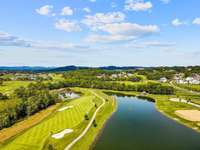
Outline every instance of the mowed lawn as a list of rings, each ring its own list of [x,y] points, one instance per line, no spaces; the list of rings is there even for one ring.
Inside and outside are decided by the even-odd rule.
[[[30,81],[7,81],[3,82],[3,85],[0,85],[0,92],[6,94],[10,94],[11,93],[16,89],[22,86],[26,86],[30,83],[32,82]]]
[[[183,88],[194,91],[200,92],[200,85],[188,84],[175,84],[178,86],[182,88]]]
[[[12,141],[11,141],[6,145],[0,149],[7,150],[37,150],[42,149],[43,146],[46,140],[51,134],[60,132],[61,131],[67,128],[68,129],[74,128],[81,123],[84,119],[84,115],[88,112],[93,108],[95,104],[94,105],[93,99],[96,97],[88,92],[87,91],[87,95],[84,95],[81,97],[68,103],[61,107],[69,106],[73,106],[73,108],[64,110],[65,111],[58,112],[58,111],[46,120],[28,130],[22,134],[18,136]]]

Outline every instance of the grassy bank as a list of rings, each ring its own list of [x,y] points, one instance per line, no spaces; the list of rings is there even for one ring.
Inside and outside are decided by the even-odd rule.
[[[0,92],[6,94],[10,94],[16,89],[22,86],[26,86],[30,83],[32,82],[30,81],[5,81],[4,80],[3,85],[0,86]]]
[[[177,84],[175,85],[181,88],[184,88],[185,89],[194,91],[199,92],[200,92],[200,85],[188,84]]]

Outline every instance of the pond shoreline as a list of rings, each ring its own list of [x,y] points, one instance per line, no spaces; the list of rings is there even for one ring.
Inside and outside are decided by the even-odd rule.
[[[109,93],[112,94],[110,93],[117,95],[117,94],[123,96],[128,96],[137,97],[143,99],[148,99],[153,102],[155,103],[155,107],[159,113],[160,112],[163,115],[172,120],[189,128],[199,133],[200,133],[200,129],[196,129],[191,125],[187,124],[189,123],[183,122],[184,119],[179,117],[180,116],[176,116],[176,118],[167,113],[163,110],[159,108],[158,103],[159,100],[158,99],[153,96],[155,95],[144,95],[146,96],[136,95],[140,93],[135,94],[137,93],[132,93],[129,91],[123,91],[105,90],[103,91],[107,94]],[[193,122],[190,121],[186,121],[191,123]],[[153,100],[155,101],[152,101]]]
[[[131,96],[134,98],[126,97],[121,97],[119,96],[117,100],[118,102],[118,109],[106,123],[102,129],[93,145],[90,149],[97,150],[105,149],[116,150],[120,150],[124,147],[125,149],[129,149],[132,147],[139,149],[144,150],[149,147],[149,150],[156,150],[161,148],[163,144],[167,141],[168,147],[174,149],[192,150],[190,149],[200,148],[198,142],[200,138],[200,135],[192,130],[174,121],[170,118],[166,117],[157,109],[155,103],[144,100],[135,96]],[[155,134],[154,140],[150,138],[152,134]],[[177,139],[177,142],[174,142],[173,138]],[[159,138],[161,142],[157,143],[157,141]],[[145,144],[147,146],[141,146]],[[145,121],[149,121],[148,123]],[[151,128],[151,130],[148,129]]]
[[[116,112],[118,108],[118,104],[116,98],[115,101],[115,106],[114,110],[110,115],[106,121],[105,121],[103,126],[97,134],[94,140],[91,145],[90,144],[89,150],[93,150],[93,148],[94,148],[96,144],[103,132],[107,124],[112,117]]]

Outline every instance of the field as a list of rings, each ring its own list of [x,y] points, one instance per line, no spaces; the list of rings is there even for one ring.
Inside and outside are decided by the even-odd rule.
[[[6,81],[2,83],[4,84],[0,86],[0,93],[7,94],[8,94],[8,95],[13,93],[15,89],[16,89],[22,86],[26,86],[30,83],[32,82],[29,81]],[[0,111],[2,111],[6,109],[4,108],[8,109],[14,107],[18,101],[18,99],[13,99],[12,97],[12,99],[1,101],[0,102]]]
[[[88,90],[82,97],[72,101],[68,103],[64,103],[62,107],[69,106],[74,106],[73,108],[65,110],[61,112],[57,112],[47,119],[23,133],[19,135],[14,139],[13,140],[8,142],[0,148],[3,149],[7,150],[20,149],[35,150],[42,149],[44,144],[49,138],[51,134],[54,134],[59,132],[67,128],[68,129],[73,129],[75,130],[82,129],[78,127],[80,127],[80,123],[84,121],[84,116],[87,112],[90,116],[91,110],[95,109],[94,108],[95,102],[98,106],[100,104],[96,99],[94,95],[92,95]]]
[[[200,92],[200,85],[196,85],[186,84],[175,84],[178,86],[182,88],[183,88],[194,91]]]
[[[137,82],[127,81],[116,81],[114,82],[121,83],[127,85],[144,85],[148,83],[158,83],[160,82],[149,80],[145,80]],[[112,80],[112,82],[113,82],[113,81]]]
[[[6,94],[10,94],[16,89],[22,86],[26,86],[30,83],[32,82],[29,81],[6,81],[2,83],[4,84],[0,86],[0,92]]]

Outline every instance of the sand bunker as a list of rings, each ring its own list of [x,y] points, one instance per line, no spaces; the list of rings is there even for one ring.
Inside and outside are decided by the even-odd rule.
[[[71,129],[66,129],[61,132],[53,135],[52,134],[52,138],[59,139],[63,138],[65,135],[66,134],[68,134],[74,131]]]
[[[183,118],[190,121],[200,121],[200,111],[198,110],[178,110],[174,112],[176,113],[175,114],[182,118]]]
[[[67,107],[63,107],[58,110],[59,112],[60,110],[60,112],[65,110],[68,109],[73,108],[73,106],[65,106]]]

